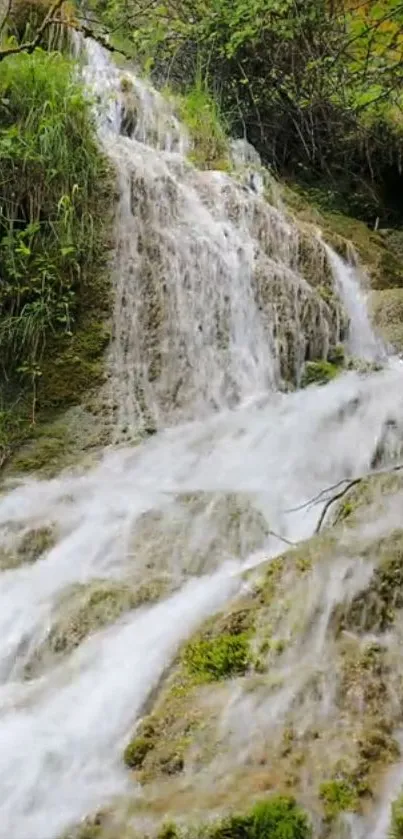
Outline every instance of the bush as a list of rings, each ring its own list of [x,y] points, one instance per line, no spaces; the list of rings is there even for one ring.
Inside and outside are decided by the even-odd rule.
[[[277,796],[258,803],[248,812],[244,815],[232,816],[224,820],[218,825],[214,826],[209,834],[209,839],[309,839],[312,833],[307,816],[291,797]]]
[[[214,681],[241,675],[246,671],[249,661],[249,642],[247,633],[236,635],[222,635],[216,638],[202,639],[188,644],[184,653],[184,663],[190,675],[195,676],[202,681]]]
[[[357,792],[353,786],[345,780],[332,780],[321,783],[320,790],[320,797],[324,803],[325,815],[328,820],[332,820],[340,813],[344,811],[353,811],[357,808],[358,800]]]

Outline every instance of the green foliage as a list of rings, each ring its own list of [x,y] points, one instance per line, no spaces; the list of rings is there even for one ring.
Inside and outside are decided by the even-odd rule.
[[[179,117],[188,127],[193,146],[190,157],[196,165],[202,168],[217,169],[225,169],[229,168],[228,153],[228,143],[224,120],[216,100],[209,91],[207,84],[199,76],[194,85],[182,96],[177,98]]]
[[[2,163],[0,175],[0,268],[2,279],[0,299],[0,345],[3,364],[18,364],[21,373],[29,372],[41,357],[48,335],[58,331],[72,332],[77,306],[76,294],[86,268],[92,259],[95,245],[94,226],[95,198],[98,180],[102,179],[104,165],[95,145],[92,127],[84,95],[73,74],[73,64],[59,54],[48,54],[38,51],[33,56],[23,55],[7,60],[0,65],[0,152]]]
[[[307,816],[291,797],[277,796],[255,804],[250,811],[243,815],[234,815],[213,826],[208,834],[210,839],[309,839],[312,834]]]
[[[110,179],[108,169],[98,149],[88,102],[76,77],[74,63],[59,53],[47,53],[37,49],[33,55],[22,54],[7,59],[0,64],[0,357],[0,388],[5,398],[29,390],[31,394],[31,421],[35,422],[40,394],[46,391],[47,384],[43,381],[47,355],[52,357],[52,365],[73,341],[83,317],[90,318],[86,294],[102,264],[107,213],[101,203]],[[70,369],[68,379],[72,381],[74,374]]]
[[[389,839],[403,839],[403,793],[391,804],[391,819],[389,831],[388,835]]]
[[[323,360],[318,362],[310,361],[305,364],[301,379],[301,387],[304,388],[312,384],[325,384],[334,378],[339,373],[339,366],[328,361]]]
[[[370,0],[351,7],[347,0],[330,4],[324,0],[183,0],[167,5],[156,0],[94,0],[107,28],[113,26],[114,37],[129,39],[136,55],[159,82],[169,80],[169,84],[184,90],[191,89],[200,73],[216,97],[218,91],[224,112],[240,136],[246,132],[266,163],[321,192],[328,208],[351,212],[373,223],[378,214],[395,220],[402,217],[403,209],[398,188],[403,135],[401,82],[403,74],[402,4],[395,0]]]
[[[342,812],[347,811],[352,811],[356,810],[358,803],[358,798],[357,793],[353,785],[345,780],[330,780],[322,783],[320,787],[320,797],[324,804],[325,815],[328,820],[332,820]]]
[[[183,657],[184,663],[190,675],[197,677],[201,681],[214,681],[224,679],[243,674],[247,669],[250,657],[249,650],[249,637],[245,632],[237,635],[221,635],[217,637],[198,640],[187,645]]]

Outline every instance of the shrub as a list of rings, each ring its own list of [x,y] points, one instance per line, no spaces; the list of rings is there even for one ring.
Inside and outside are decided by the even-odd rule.
[[[216,638],[202,639],[188,644],[184,653],[184,663],[189,673],[202,681],[216,681],[245,673],[249,660],[249,642],[247,633],[236,635],[222,635]]]
[[[209,835],[209,839],[309,839],[312,834],[310,825],[307,816],[291,797],[276,796],[270,799],[259,802],[248,812],[244,815],[236,815],[232,816],[213,827]]]
[[[357,808],[358,800],[357,792],[350,782],[343,780],[331,780],[322,783],[320,787],[320,797],[324,804],[325,815],[328,820],[332,820],[340,813],[344,811],[353,811]]]

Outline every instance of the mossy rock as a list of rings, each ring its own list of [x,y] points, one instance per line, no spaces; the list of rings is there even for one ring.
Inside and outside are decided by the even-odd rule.
[[[356,523],[357,517],[364,513],[366,509],[372,505],[376,507],[376,516],[380,515],[384,506],[387,502],[388,498],[403,487],[403,474],[399,472],[384,473],[376,474],[364,479],[347,493],[335,508],[333,523],[336,524],[341,521],[346,522],[352,526]]]
[[[354,644],[351,642],[342,653],[342,670],[339,691],[338,702],[341,707],[351,710],[360,714],[363,705],[369,713],[375,715],[380,712],[387,698],[387,688],[389,669],[386,660],[386,648],[376,643],[369,643],[362,648],[357,638]]]
[[[128,743],[124,751],[124,761],[127,766],[132,769],[139,769],[142,765],[147,754],[153,747],[152,737],[138,737]]]
[[[4,470],[6,475],[22,472],[34,472],[45,477],[52,477],[64,468],[76,466],[82,467],[93,465],[96,461],[97,453],[110,442],[110,435],[111,429],[110,418],[98,412],[95,404],[91,411],[81,406],[77,406],[66,411],[63,416],[45,423],[39,423],[31,432],[31,439],[24,443],[15,454],[11,456]]]
[[[66,409],[71,405],[77,404],[84,395],[101,386],[105,380],[105,368],[103,356],[110,339],[110,331],[108,325],[102,322],[93,321],[88,318],[79,326],[77,332],[70,336],[60,338],[54,348],[55,356],[50,352],[44,361],[40,386],[38,393],[38,400],[39,408],[51,409],[60,408]]]
[[[123,753],[123,761],[129,769],[136,771],[138,780],[143,784],[157,777],[167,777],[176,775],[181,773],[185,766],[185,755],[190,733],[199,726],[199,719],[189,709],[186,717],[182,714],[177,715],[176,710],[180,705],[175,689],[169,695],[168,699],[160,713],[154,712],[149,716],[144,718],[136,729],[132,738],[127,744]]]
[[[164,585],[162,581],[157,580],[153,583],[147,583],[137,586],[111,581],[97,581],[72,587],[69,591],[64,593],[46,640],[35,652],[25,668],[25,678],[35,677],[45,668],[50,659],[59,658],[70,653],[92,633],[114,623],[126,613],[144,604],[159,598],[164,590]]]
[[[336,611],[339,630],[374,631],[384,631],[394,623],[396,610],[403,608],[403,531],[395,530],[392,534],[379,540],[367,549],[368,559],[374,558],[378,563],[375,568],[369,583],[365,590],[356,595],[350,603],[344,607],[339,607]]]
[[[383,290],[373,291],[371,298],[371,309],[374,326],[378,329],[386,342],[399,352],[403,352],[403,287]]]
[[[339,212],[330,212],[317,203],[313,194],[308,190],[304,190],[292,184],[283,187],[285,203],[296,216],[304,222],[316,225],[322,230],[325,241],[344,259],[351,259],[355,250],[368,273],[371,281],[372,288],[377,289],[403,287],[403,259],[401,241],[399,236],[388,236],[388,232],[371,230],[364,222]]]
[[[50,526],[44,526],[28,530],[17,543],[15,548],[0,548],[0,570],[6,570],[13,569],[25,564],[30,564],[36,561],[55,545],[57,537],[54,528]]]

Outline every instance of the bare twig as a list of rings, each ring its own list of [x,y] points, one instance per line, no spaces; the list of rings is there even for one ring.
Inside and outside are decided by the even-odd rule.
[[[356,478],[348,483],[344,488],[327,500],[322,510],[317,524],[315,529],[315,533],[319,533],[325,518],[330,507],[333,503],[341,498],[355,486],[361,482],[365,478]]]
[[[297,512],[303,509],[318,503],[323,500],[323,496],[330,492],[337,489],[344,484],[349,482],[351,480],[347,478],[342,479],[335,484],[322,490],[315,496],[309,500],[295,507],[286,509],[284,512],[286,513]]]
[[[377,475],[388,474],[403,470],[403,463],[391,467],[370,472],[349,481],[344,488],[337,493],[331,496],[326,502],[322,510],[317,524],[315,529],[315,533],[319,533],[323,524],[329,509],[332,504],[340,499],[344,496],[355,486],[368,479]],[[310,502],[309,502],[304,506],[309,506]],[[322,492],[326,492],[330,490],[325,490]],[[343,482],[339,482],[340,485]]]
[[[296,543],[292,541],[272,530],[269,530],[269,535],[273,536],[274,537],[283,542],[289,546],[294,546],[298,543]]]

